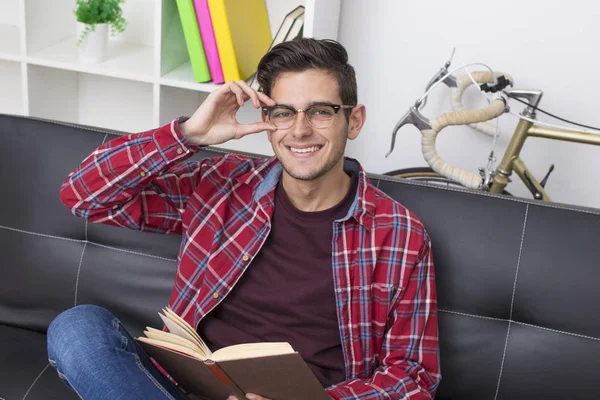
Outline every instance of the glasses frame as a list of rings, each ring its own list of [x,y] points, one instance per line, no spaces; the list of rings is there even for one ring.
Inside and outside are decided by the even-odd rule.
[[[281,108],[286,109],[294,113],[294,117],[292,123],[289,127],[279,129],[288,129],[295,125],[297,114],[301,112],[305,114],[305,118],[310,126],[317,129],[324,129],[329,127],[334,124],[335,116],[339,115],[339,110],[344,109],[351,109],[357,106],[352,105],[343,105],[323,103],[324,104],[315,104],[308,107],[304,109],[295,109],[292,107],[284,105],[266,106],[261,107],[264,114],[268,119],[271,124],[276,125],[271,121],[270,112],[271,110]],[[328,126],[319,127],[315,127],[311,122],[308,116],[307,110],[308,111],[313,108],[318,107],[322,107],[325,106],[333,108],[335,114]]]

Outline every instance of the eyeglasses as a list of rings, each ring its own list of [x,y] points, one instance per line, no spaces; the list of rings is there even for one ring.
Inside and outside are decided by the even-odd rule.
[[[340,109],[351,109],[356,106],[346,105],[324,104],[326,105],[314,105],[304,109],[294,109],[285,105],[268,106],[262,107],[263,113],[267,116],[270,123],[274,125],[279,129],[288,129],[294,124],[297,113],[303,112],[309,124],[313,127],[319,129],[330,127],[333,124],[335,117]]]

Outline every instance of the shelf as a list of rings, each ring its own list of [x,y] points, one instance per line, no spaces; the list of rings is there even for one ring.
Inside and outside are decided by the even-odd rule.
[[[34,52],[26,58],[28,63],[43,66],[73,71],[81,72],[150,83],[154,82],[154,47],[117,40],[109,40],[107,61],[97,64],[80,62],[75,38],[72,37],[57,44]]]
[[[138,132],[154,128],[182,115],[191,115],[211,93],[223,85],[210,82],[196,83],[191,65],[176,0],[127,0],[123,5],[123,15],[127,22],[126,30],[116,36],[109,36],[107,59],[102,63],[87,63],[80,60],[76,34],[75,0],[0,0],[0,113],[19,114],[130,132]],[[285,15],[299,5],[306,6],[304,35],[336,39],[341,0],[265,0],[272,35],[275,35]],[[268,154],[273,151],[264,134],[257,134],[221,146]],[[247,122],[259,120],[261,114],[250,106],[244,106],[238,113],[238,120]]]
[[[161,86],[160,89],[160,103],[159,118],[158,122],[159,126],[165,125],[174,119],[183,116],[191,116],[202,103],[206,99],[207,93],[200,91],[178,88],[177,87]]]
[[[18,62],[0,60],[0,113],[24,115],[23,104],[23,98],[21,86],[21,64]]]
[[[193,73],[190,62],[188,61],[165,75],[159,79],[159,83],[163,85],[205,92],[211,92],[221,86],[220,84],[215,84],[211,82],[201,83],[195,82]]]
[[[5,24],[0,24],[0,59],[16,61],[21,61],[20,52],[20,35],[18,26],[11,25]]]
[[[28,65],[29,84],[30,116],[70,122],[110,129],[134,132],[154,128],[153,113],[153,84],[146,83],[55,68],[33,65]]]

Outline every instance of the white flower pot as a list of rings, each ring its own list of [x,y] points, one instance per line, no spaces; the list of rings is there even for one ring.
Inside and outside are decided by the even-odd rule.
[[[100,63],[106,60],[109,32],[109,24],[95,24],[95,30],[89,32],[79,47],[79,56],[81,61],[87,63]],[[76,21],[76,41],[80,38],[87,25]]]

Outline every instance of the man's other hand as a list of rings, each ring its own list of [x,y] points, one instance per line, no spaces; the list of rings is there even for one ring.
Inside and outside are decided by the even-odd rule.
[[[255,394],[248,393],[247,395],[246,393],[246,399],[251,400],[272,400]],[[228,396],[230,397],[226,400],[241,400],[234,396]]]

